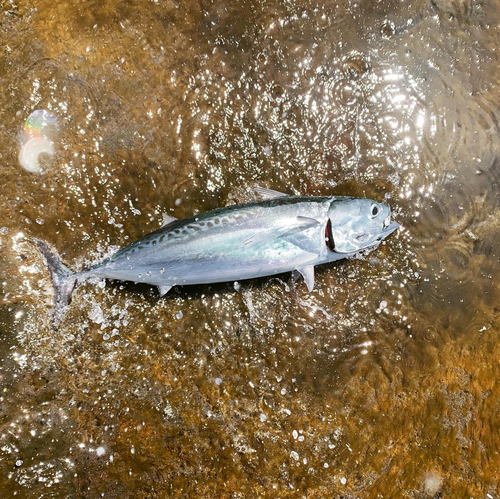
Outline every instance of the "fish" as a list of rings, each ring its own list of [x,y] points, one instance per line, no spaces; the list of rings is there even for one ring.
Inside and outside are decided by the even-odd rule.
[[[102,261],[81,271],[73,272],[47,243],[39,239],[34,240],[47,265],[53,286],[53,324],[59,325],[71,301],[71,296],[76,284],[95,278],[145,283],[157,287],[161,298],[173,287],[181,285],[198,285],[245,280],[297,271],[302,275],[309,292],[314,288],[314,270],[316,266],[355,256],[362,252],[376,248],[382,240],[400,227],[392,218],[389,205],[365,198],[341,196],[305,196],[289,195],[273,190],[256,187],[260,200],[243,204],[237,204],[194,215],[181,220],[168,216],[163,226],[129,244]]]

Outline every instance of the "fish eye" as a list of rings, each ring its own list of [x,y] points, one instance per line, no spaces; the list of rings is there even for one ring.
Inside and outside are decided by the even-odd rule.
[[[374,203],[374,204],[371,205],[370,212],[370,217],[373,218],[377,217],[380,214],[381,210],[379,205]]]

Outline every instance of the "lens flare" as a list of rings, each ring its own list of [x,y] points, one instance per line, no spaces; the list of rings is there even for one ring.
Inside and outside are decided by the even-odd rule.
[[[40,165],[38,159],[41,154],[47,154],[52,157],[55,153],[53,139],[57,130],[58,121],[56,116],[51,112],[44,110],[36,110],[25,120],[24,131],[21,149],[19,153],[19,161],[22,167],[30,172],[37,173],[41,172]]]

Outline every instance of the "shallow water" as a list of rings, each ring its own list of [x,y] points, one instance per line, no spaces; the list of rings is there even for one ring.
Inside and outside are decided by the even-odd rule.
[[[498,2],[459,0],[354,2],[276,1],[101,1],[75,2],[6,0],[0,10],[0,154],[3,181],[0,227],[2,295],[0,305],[0,497],[414,497],[498,497],[500,463],[499,310],[500,180],[499,151],[500,12]],[[160,301],[152,288],[112,283],[84,284],[77,289],[61,329],[50,329],[51,283],[33,236],[51,243],[74,270],[82,268],[161,224],[163,212],[180,218],[230,203],[253,200],[255,184],[290,193],[317,195],[360,195],[388,201],[402,229],[365,258],[319,267],[313,293],[287,275],[242,283],[178,288]],[[48,109],[59,118],[54,157],[41,158],[44,174],[28,173],[17,163],[23,123],[34,109]]]

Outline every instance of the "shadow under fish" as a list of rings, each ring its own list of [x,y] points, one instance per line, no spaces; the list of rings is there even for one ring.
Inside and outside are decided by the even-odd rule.
[[[314,266],[353,256],[362,251],[374,248],[400,226],[392,220],[389,206],[369,199],[338,196],[291,196],[272,190],[256,188],[263,200],[220,208],[179,220],[169,217],[161,228],[138,239],[101,262],[82,271],[74,272],[63,263],[58,255],[43,241],[34,239],[49,268],[54,289],[53,324],[57,327],[63,319],[76,283],[96,277],[156,285],[162,297],[174,286],[226,282],[270,276],[296,270],[303,276],[309,291],[314,288]]]

